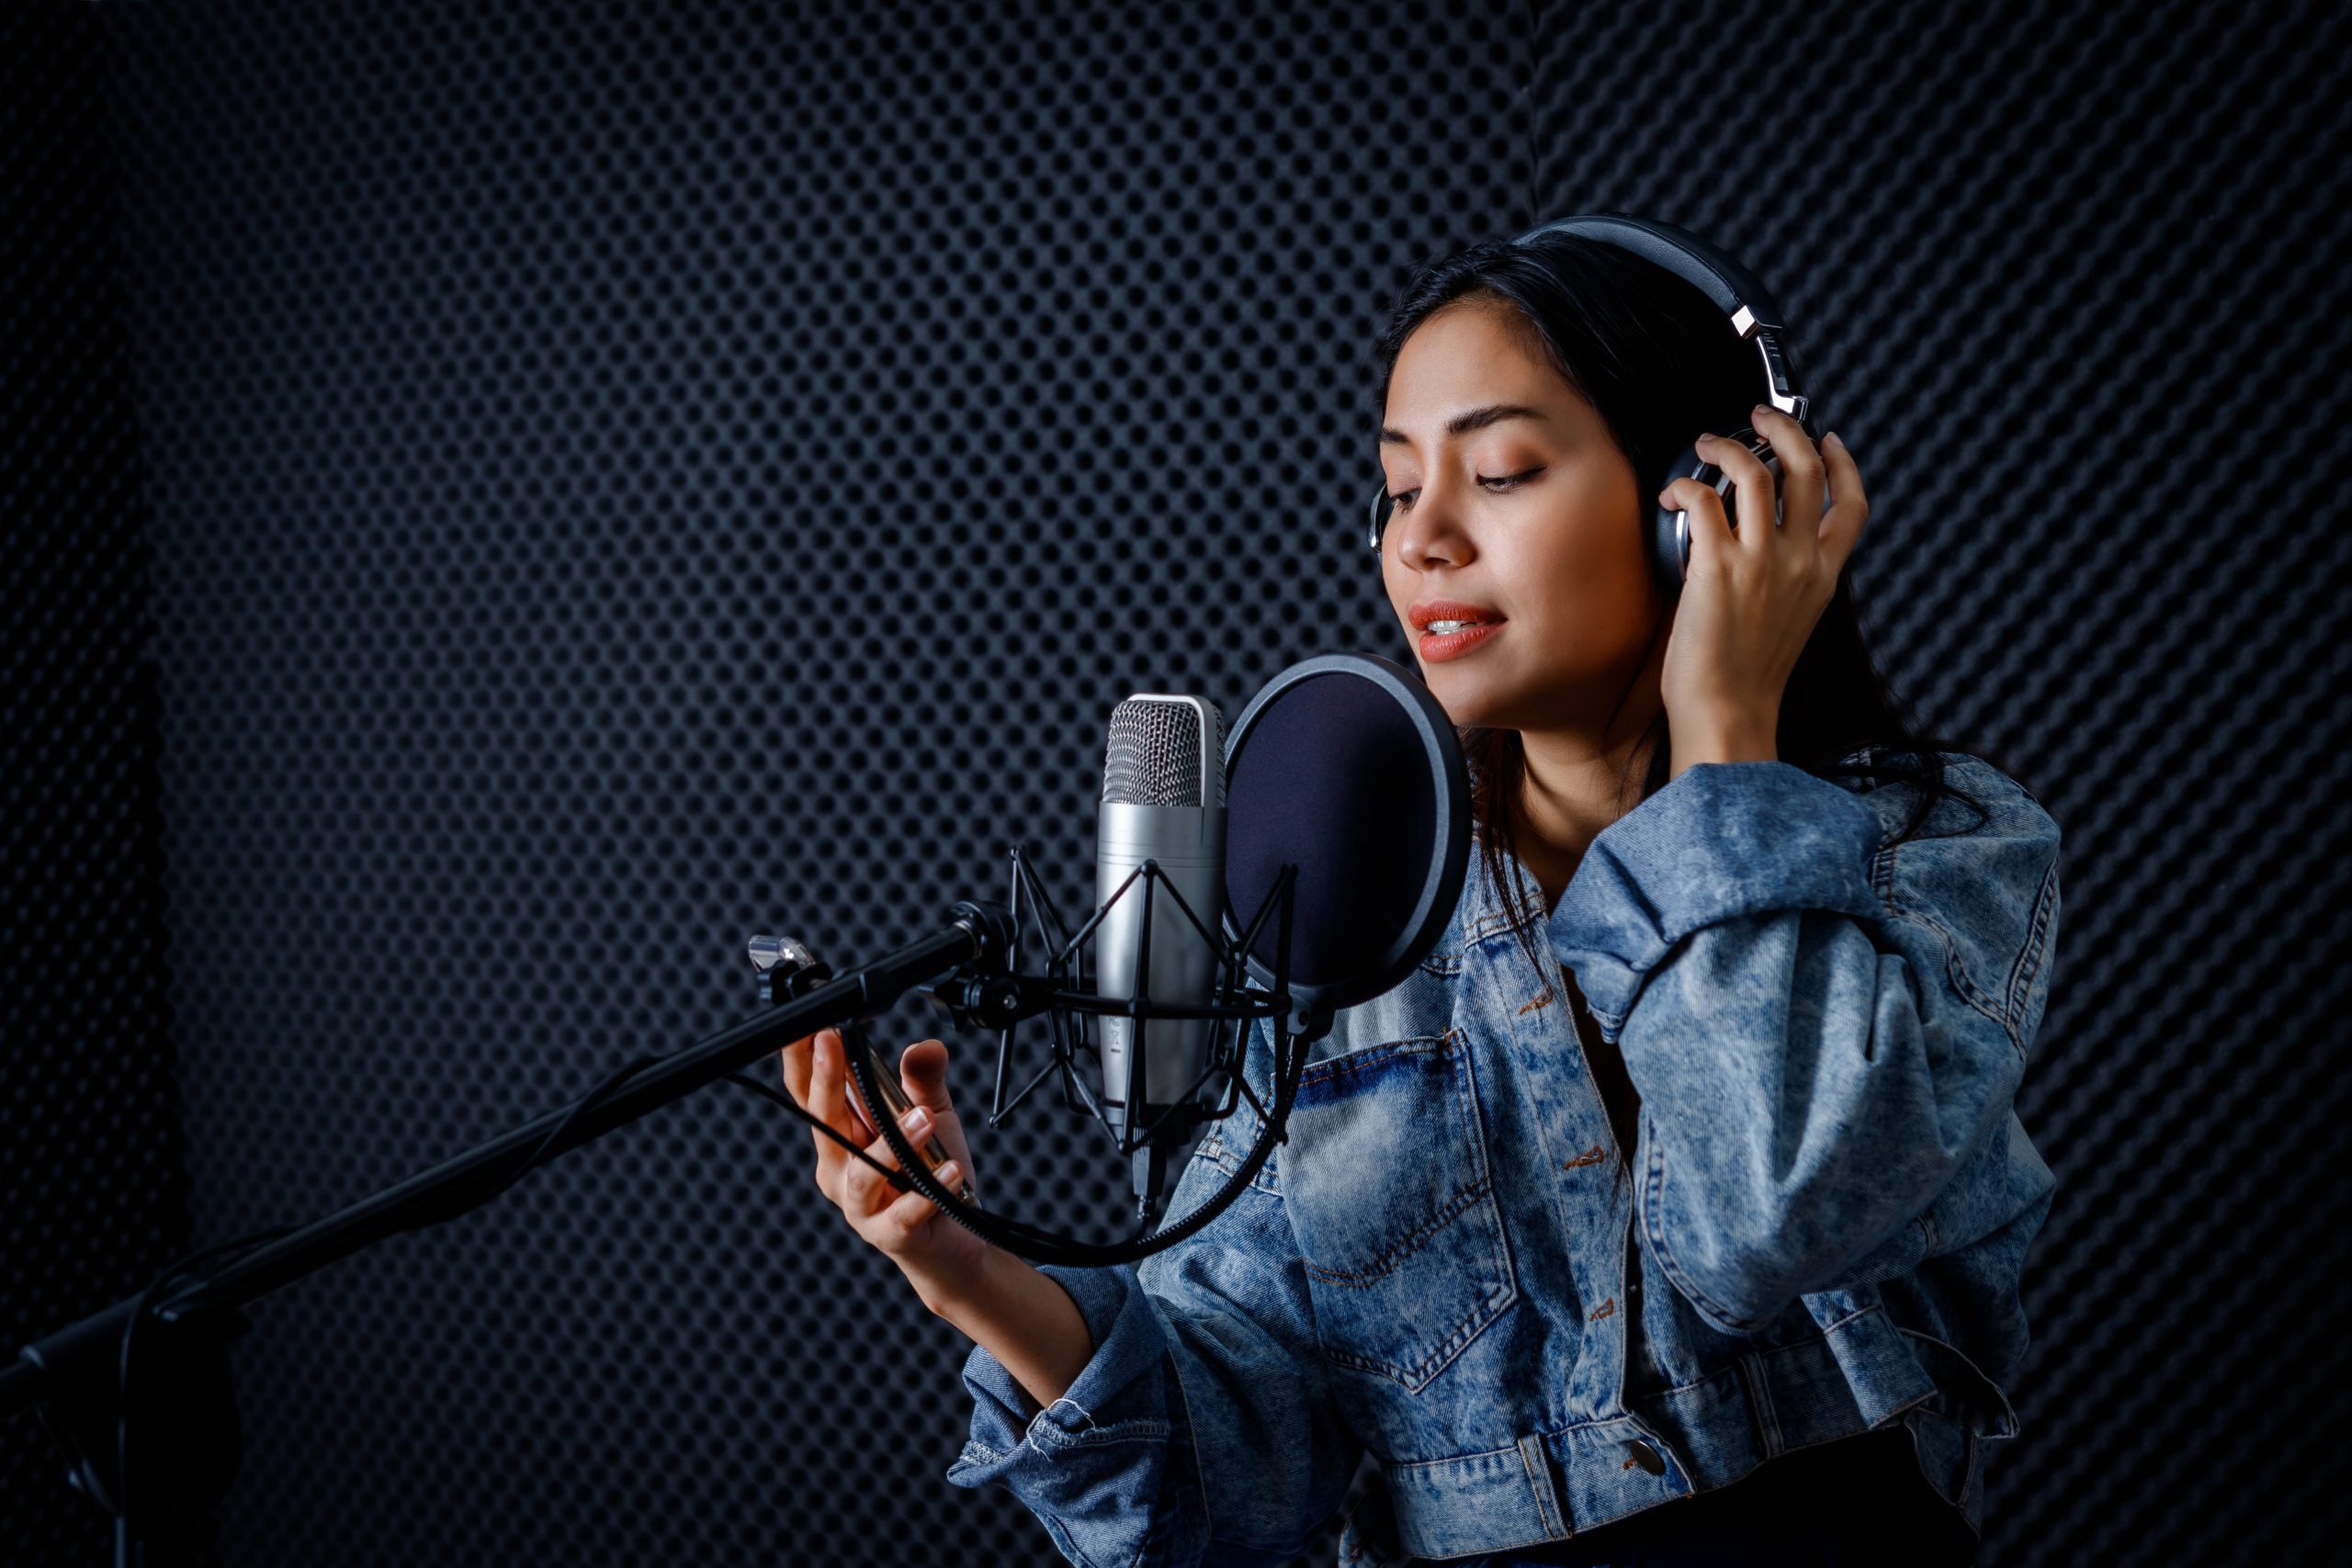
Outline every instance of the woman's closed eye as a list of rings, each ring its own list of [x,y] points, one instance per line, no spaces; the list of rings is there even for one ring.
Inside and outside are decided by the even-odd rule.
[[[1531,479],[1544,470],[1539,466],[1514,475],[1495,477],[1478,476],[1477,482],[1483,486],[1487,486],[1498,493],[1507,491]],[[1408,498],[1419,493],[1417,489],[1393,493],[1386,498],[1399,510],[1409,509],[1410,502]]]

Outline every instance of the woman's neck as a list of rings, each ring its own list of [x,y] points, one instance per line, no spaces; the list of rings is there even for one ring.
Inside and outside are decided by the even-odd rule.
[[[1649,760],[1645,747],[1635,756],[1639,737],[1608,753],[1593,747],[1589,739],[1521,731],[1526,773],[1514,807],[1512,830],[1519,857],[1544,893],[1546,913],[1555,908],[1594,838],[1638,802],[1639,783]]]

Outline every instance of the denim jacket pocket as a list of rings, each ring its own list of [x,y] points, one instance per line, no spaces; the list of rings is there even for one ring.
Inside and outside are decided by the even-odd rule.
[[[1481,1125],[1466,1038],[1456,1028],[1441,1034],[1396,1040],[1313,1063],[1305,1069],[1288,1122],[1281,1180],[1307,1276],[1318,1339],[1332,1365],[1385,1376],[1417,1393],[1518,1296]]]
[[[2014,1438],[2021,1428],[2019,1419],[2005,1391],[1961,1350],[1947,1342],[1906,1327],[1900,1330],[1938,1391],[1927,1403],[1928,1409],[1955,1422],[1981,1438],[1994,1440]]]

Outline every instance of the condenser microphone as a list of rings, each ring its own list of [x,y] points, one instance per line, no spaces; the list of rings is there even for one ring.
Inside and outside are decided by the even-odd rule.
[[[1222,720],[1216,706],[1197,696],[1146,693],[1131,695],[1112,713],[1099,812],[1096,905],[1103,914],[1095,939],[1098,994],[1105,1000],[1127,1002],[1143,993],[1148,1005],[1207,1006],[1216,999],[1224,891],[1227,817]],[[1225,1073],[1204,1074],[1215,1020],[1152,1017],[1141,1020],[1101,1014],[1103,1108],[1123,1142],[1148,1126],[1155,1129],[1132,1155],[1133,1190],[1144,1213],[1157,1204],[1171,1156],[1199,1125],[1204,1109],[1223,1098]],[[1136,872],[1148,859],[1180,893],[1192,919],[1159,880]],[[1150,910],[1148,967],[1138,961],[1148,903]]]

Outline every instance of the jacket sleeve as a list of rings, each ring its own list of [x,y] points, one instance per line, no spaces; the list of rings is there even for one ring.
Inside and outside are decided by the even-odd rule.
[[[996,1357],[975,1344],[961,1374],[975,1402],[968,1439],[945,1478],[960,1487],[1001,1483],[1037,1517],[1069,1562],[1102,1568],[1273,1565],[1292,1557],[1344,1499],[1363,1449],[1336,1412],[1311,1315],[1304,1265],[1281,1195],[1272,1156],[1230,1205],[1193,1235],[1135,1264],[1099,1269],[1040,1266],[1074,1298],[1094,1339],[1093,1353],[1063,1397],[1029,1417],[1034,1403]],[[1164,1212],[1179,1219],[1216,1192],[1238,1167],[1258,1124],[1245,1099],[1232,1117],[1239,1145],[1228,1145],[1214,1125],[1189,1159]],[[1260,1063],[1270,1042],[1261,1020],[1250,1050]]]
[[[2058,828],[2030,794],[1978,758],[1945,752],[1951,780],[1987,803],[1990,818],[1970,830],[1882,849],[1879,812],[1859,794],[1781,761],[1696,764],[1597,835],[1549,922],[1555,955],[1571,969],[1642,1099],[1636,1195],[1647,1250],[1702,1318],[1726,1333],[1756,1331],[1799,1296],[1883,1272],[1883,1260],[1926,1230],[1922,1217],[1985,1139],[2002,1136],[2044,1006],[2058,912]],[[1964,804],[1939,803],[1930,831],[1975,821]]]

